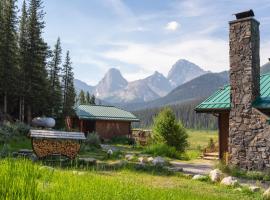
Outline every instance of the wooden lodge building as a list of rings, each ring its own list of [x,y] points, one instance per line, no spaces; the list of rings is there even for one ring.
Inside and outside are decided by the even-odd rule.
[[[66,122],[67,126],[69,130],[79,130],[86,134],[90,133],[95,132],[99,134],[100,138],[105,139],[109,139],[115,136],[131,135],[132,122],[137,122],[140,120],[131,113],[121,109],[112,106],[94,105],[81,105],[75,108],[75,116],[67,117]]]
[[[227,85],[220,89],[196,107],[196,112],[207,113],[212,113],[218,117],[219,133],[219,154],[221,159],[225,154],[228,159],[229,164],[237,166],[243,169],[253,170],[270,169],[270,127],[269,123],[270,109],[270,74],[264,74],[260,75],[260,45],[259,22],[254,17],[254,12],[251,10],[246,12],[236,14],[236,20],[229,22],[229,42],[230,48],[229,52],[230,60],[230,85]]]

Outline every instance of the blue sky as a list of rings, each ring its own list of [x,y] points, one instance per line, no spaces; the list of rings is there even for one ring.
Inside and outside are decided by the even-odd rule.
[[[62,40],[63,51],[70,50],[74,69],[75,77],[93,85],[98,82],[109,68],[114,67],[121,70],[125,78],[130,81],[146,77],[155,71],[159,71],[166,76],[170,68],[177,60],[182,58],[187,59],[199,65],[206,70],[217,72],[228,69],[228,21],[235,19],[233,13],[250,9],[254,10],[256,18],[261,22],[261,64],[266,63],[270,53],[270,0],[45,0],[44,3],[46,27],[44,33],[45,40],[51,47],[55,44],[58,35]],[[23,1],[19,0],[19,7]]]

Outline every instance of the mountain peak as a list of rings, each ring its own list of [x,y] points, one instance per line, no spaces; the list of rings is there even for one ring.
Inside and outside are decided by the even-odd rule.
[[[122,89],[126,87],[128,83],[126,79],[124,78],[119,70],[115,68],[110,68],[103,78],[98,84],[96,87],[96,93],[97,97],[102,97],[106,96],[112,92]]]
[[[204,74],[207,73],[207,72],[202,69],[197,65],[189,61],[184,59],[180,59],[174,64],[169,72],[167,77],[172,85],[173,86],[175,87],[180,85],[186,82]]]

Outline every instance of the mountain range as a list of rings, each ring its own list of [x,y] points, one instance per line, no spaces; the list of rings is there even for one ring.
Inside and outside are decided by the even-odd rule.
[[[156,72],[152,75],[143,79],[131,82],[123,81],[124,79],[119,70],[111,69],[97,86],[87,86],[80,81],[76,80],[75,82],[76,88],[83,89],[94,93],[100,85],[104,85],[104,79],[111,74],[111,70],[116,70],[119,78],[121,77],[120,82],[125,83],[121,85],[122,84],[117,83],[118,87],[114,86],[110,87],[118,89],[108,90],[103,94],[110,94],[103,99],[108,103],[131,111],[142,110],[148,108],[162,107],[166,105],[170,105],[179,104],[195,100],[202,99],[207,97],[219,88],[229,83],[229,72],[225,71],[220,73],[213,73],[205,71],[196,65],[186,60],[179,60],[172,68],[166,78],[163,74]],[[270,73],[270,61],[261,67],[261,73]],[[110,84],[114,84],[111,81]]]
[[[199,76],[208,73],[197,65],[193,63],[183,59],[181,59],[174,64],[169,72],[167,77],[157,71],[153,74],[143,79],[138,80],[129,82],[123,77],[121,73],[118,69],[112,68],[107,72],[99,83],[95,86],[91,86],[75,78],[75,87],[77,92],[81,90],[87,91],[92,94],[95,94],[97,98],[113,104],[118,103],[142,103],[154,100],[165,96],[175,88],[180,85],[189,81]]]

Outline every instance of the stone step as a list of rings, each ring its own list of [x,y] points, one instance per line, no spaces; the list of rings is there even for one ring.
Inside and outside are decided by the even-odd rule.
[[[204,153],[204,156],[215,157],[219,157],[219,153],[217,152],[212,152],[210,153]]]
[[[219,160],[219,158],[218,157],[208,156],[203,156],[203,159],[208,160]]]

